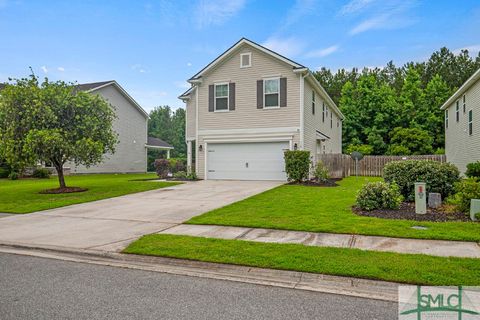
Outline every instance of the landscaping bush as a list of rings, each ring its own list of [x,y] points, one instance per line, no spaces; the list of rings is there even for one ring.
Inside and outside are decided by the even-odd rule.
[[[328,180],[329,178],[329,173],[328,169],[324,164],[322,161],[318,161],[314,169],[314,173],[313,174],[315,179],[320,182],[324,182]]]
[[[17,172],[13,171],[9,173],[8,178],[11,180],[18,180],[19,176],[19,174]]]
[[[0,178],[7,178],[9,176],[10,172],[10,170],[9,169],[4,167],[0,167]]]
[[[470,211],[471,199],[480,199],[480,183],[477,179],[473,178],[468,178],[470,179],[465,179],[455,184],[455,191],[456,191],[455,195],[449,198],[449,203],[456,205],[460,211],[467,213]]]
[[[40,179],[48,179],[50,176],[50,172],[48,169],[42,168],[37,168],[33,171],[32,176],[32,177]]]
[[[361,189],[357,195],[356,201],[356,205],[361,209],[369,211],[377,209],[398,209],[403,199],[398,186],[394,183],[391,184],[383,182],[372,182],[364,185]]]
[[[285,166],[286,173],[289,181],[293,181],[298,183],[308,179],[310,164],[310,152],[308,151],[295,150],[293,151],[289,150],[284,152]]]
[[[383,175],[386,182],[389,183],[395,182],[399,187],[401,193],[407,201],[414,201],[414,182],[426,182],[426,192],[433,192],[440,193],[444,199],[454,192],[455,183],[459,181],[459,170],[452,164],[426,160],[405,160],[391,162],[385,165]]]
[[[168,159],[170,167],[170,171],[171,173],[175,173],[179,171],[186,171],[186,159],[182,158],[172,158]]]
[[[186,178],[189,180],[197,180],[198,178],[195,172],[193,170],[191,173],[187,174]]]
[[[187,173],[184,171],[178,171],[173,174],[173,178],[178,179],[186,179],[187,177]]]
[[[469,177],[475,177],[480,178],[480,161],[478,161],[476,162],[467,164],[467,169],[465,173],[466,176]]]
[[[155,159],[154,165],[156,172],[159,178],[163,179],[167,178],[169,173],[170,173],[170,168],[171,168],[169,160],[165,159],[157,159],[156,161]]]
[[[363,155],[368,155],[372,154],[374,150],[373,146],[368,145],[364,144],[349,144],[345,151],[349,155],[356,151],[359,152]]]

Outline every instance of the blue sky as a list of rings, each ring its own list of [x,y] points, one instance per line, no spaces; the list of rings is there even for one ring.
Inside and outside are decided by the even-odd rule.
[[[323,66],[331,69],[382,66],[392,59],[396,64],[427,59],[433,51],[445,46],[453,50],[468,48],[475,55],[480,49],[480,1],[418,0],[312,0],[272,1],[262,0],[120,1],[52,1],[0,0],[0,81],[6,81],[8,77],[28,76],[30,65],[38,76],[83,83],[115,79],[148,111],[155,106],[168,104],[174,108],[184,106],[176,97],[186,89],[186,80],[243,36],[279,52],[315,70]]]

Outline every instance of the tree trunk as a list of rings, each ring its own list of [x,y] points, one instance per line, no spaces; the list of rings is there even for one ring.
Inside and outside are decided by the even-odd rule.
[[[66,187],[63,170],[63,164],[55,164],[55,168],[57,172],[59,183],[61,189],[66,188]]]

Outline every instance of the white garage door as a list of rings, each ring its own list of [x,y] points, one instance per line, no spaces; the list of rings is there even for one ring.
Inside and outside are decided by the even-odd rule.
[[[261,142],[257,143],[222,143],[208,144],[207,167],[208,179],[243,180],[286,180],[284,161],[283,155],[284,151],[289,148],[289,142]]]

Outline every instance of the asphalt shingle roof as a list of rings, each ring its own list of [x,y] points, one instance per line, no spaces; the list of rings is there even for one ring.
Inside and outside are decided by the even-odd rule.
[[[158,138],[152,137],[148,137],[147,140],[147,145],[150,146],[164,147],[169,148],[173,148],[173,146],[166,142]]]

